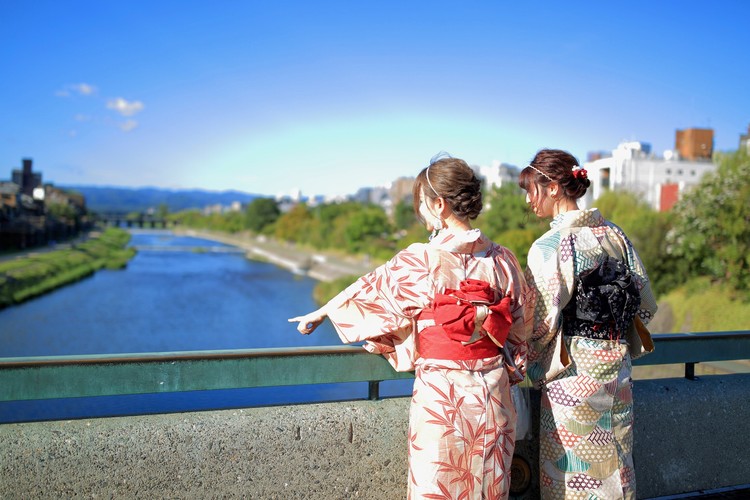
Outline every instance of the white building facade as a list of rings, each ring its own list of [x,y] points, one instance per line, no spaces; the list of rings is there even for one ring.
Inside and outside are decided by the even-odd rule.
[[[520,172],[518,168],[514,166],[494,160],[490,166],[472,166],[477,176],[485,180],[485,189],[489,189],[493,187],[501,187],[506,184],[517,184]]]
[[[583,163],[592,185],[580,203],[585,207],[591,207],[594,201],[608,190],[625,190],[635,193],[656,210],[663,209],[662,196],[664,186],[676,186],[679,196],[688,188],[700,182],[703,175],[716,169],[716,165],[710,161],[692,161],[680,159],[675,151],[666,151],[662,158],[651,154],[649,145],[641,142],[624,142],[611,152],[613,156]]]

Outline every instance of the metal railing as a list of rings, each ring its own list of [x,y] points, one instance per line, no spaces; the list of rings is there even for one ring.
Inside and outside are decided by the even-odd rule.
[[[383,357],[368,353],[358,346],[232,350],[44,357],[0,358],[0,401],[13,401],[155,393],[350,382],[369,382],[369,399],[378,399],[380,381],[412,378],[413,374],[394,371]],[[685,364],[685,377],[693,379],[695,363],[750,359],[750,330],[738,331],[654,335],[655,352],[635,361],[633,365]]]

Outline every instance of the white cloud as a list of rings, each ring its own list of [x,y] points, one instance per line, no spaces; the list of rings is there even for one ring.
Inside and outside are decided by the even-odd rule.
[[[110,99],[107,103],[107,108],[112,109],[124,116],[132,116],[138,113],[144,109],[144,104],[140,101],[128,101],[123,98],[119,97],[114,99]]]
[[[77,84],[71,84],[67,85],[62,89],[55,92],[55,95],[61,97],[69,97],[74,94],[85,96],[94,95],[97,91],[97,87],[93,85],[85,83],[79,83]]]
[[[95,86],[84,83],[73,85],[74,90],[75,90],[82,95],[90,95],[96,93],[97,88]]]
[[[135,120],[128,120],[120,124],[120,129],[125,132],[128,132],[134,129],[138,126],[138,122]]]

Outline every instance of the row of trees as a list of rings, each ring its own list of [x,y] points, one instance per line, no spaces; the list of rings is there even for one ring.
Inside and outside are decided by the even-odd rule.
[[[719,155],[717,171],[704,177],[700,185],[686,194],[670,213],[657,213],[634,195],[626,192],[609,192],[597,200],[597,206],[605,217],[619,225],[632,240],[647,268],[657,294],[666,292],[696,276],[707,276],[726,283],[746,297],[750,288],[750,163],[746,151]],[[245,212],[204,216],[195,210],[171,215],[187,226],[234,232],[249,231],[321,250],[330,249],[342,250],[348,253],[366,254],[383,261],[414,241],[425,241],[428,232],[416,222],[411,203],[401,202],[395,208],[393,217],[389,218],[381,207],[351,202],[311,206],[301,203],[282,215],[273,199],[259,198],[250,203]],[[549,228],[548,221],[540,220],[530,213],[519,187],[511,185],[490,190],[485,196],[486,208],[475,224],[492,239],[510,248],[524,265],[529,246]]]

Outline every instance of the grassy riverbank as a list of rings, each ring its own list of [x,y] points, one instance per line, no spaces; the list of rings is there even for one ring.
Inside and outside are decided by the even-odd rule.
[[[123,268],[135,254],[135,249],[125,247],[130,239],[130,234],[126,231],[114,228],[109,228],[84,242],[66,249],[35,253],[30,253],[12,260],[8,260],[0,263],[0,308],[19,303],[81,279],[103,268],[114,269]]]
[[[691,332],[744,330],[750,328],[750,297],[734,290],[723,284],[712,283],[708,277],[698,277],[662,296],[659,301],[661,314],[665,315],[667,326],[663,332]]]

